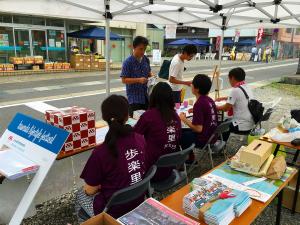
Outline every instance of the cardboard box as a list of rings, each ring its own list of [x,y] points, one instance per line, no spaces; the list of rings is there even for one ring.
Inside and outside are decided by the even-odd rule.
[[[43,64],[44,63],[43,56],[34,56],[34,64]]]
[[[14,64],[4,64],[4,70],[7,71],[14,71]]]
[[[47,70],[52,70],[53,68],[53,63],[44,63],[44,69]]]
[[[35,70],[40,70],[40,68],[37,64],[36,66],[33,66],[32,69]]]
[[[10,57],[9,60],[10,63],[18,65],[20,64],[24,64],[24,58],[22,57]]]
[[[81,108],[76,106],[60,109],[59,111],[51,110],[46,111],[45,118],[46,122],[52,125],[63,129],[69,132],[70,134],[64,145],[62,149],[64,151],[71,151],[81,149],[90,146],[96,146],[96,140],[95,117],[95,112],[91,110],[85,108]]]
[[[105,70],[106,64],[105,60],[104,62],[102,61],[100,61],[98,62],[99,70]]]
[[[91,60],[91,56],[89,55],[83,55],[84,60],[83,60],[85,64],[90,64]]]
[[[91,63],[89,62],[84,62],[84,69],[89,70],[91,69]]]
[[[4,71],[5,67],[4,69],[4,64],[0,64],[0,71]]]
[[[54,63],[53,66],[54,69],[62,69],[63,68],[63,64],[61,63]]]
[[[35,62],[35,61],[34,57],[24,57],[24,64],[34,64]]]
[[[91,62],[91,69],[95,70],[99,70],[99,66],[98,62]]]
[[[256,168],[260,168],[264,162],[268,159],[271,154],[272,150],[272,144],[267,142],[258,140],[254,140],[254,141],[240,152],[240,161],[246,163],[250,164],[252,167]]]
[[[63,69],[70,69],[71,67],[70,63],[63,63]]]
[[[122,224],[120,223],[108,214],[106,213],[101,213],[93,217],[81,224],[82,225],[118,225]]]
[[[287,187],[284,188],[283,193],[283,199],[282,204],[285,208],[292,209],[293,202],[296,186],[297,181],[298,173],[297,173],[290,182]],[[300,189],[298,194],[297,201],[297,202],[295,210],[296,212],[300,213]]]

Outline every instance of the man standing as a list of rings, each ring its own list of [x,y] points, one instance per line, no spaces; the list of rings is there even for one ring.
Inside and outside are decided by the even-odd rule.
[[[146,49],[148,45],[148,41],[145,37],[137,36],[133,42],[133,51],[132,55],[127,58],[123,63],[120,77],[122,78],[122,83],[126,84],[126,92],[128,100],[130,105],[129,110],[129,116],[132,117],[134,111],[139,110],[145,110],[148,108],[148,104],[147,83],[148,79],[151,75],[150,60],[144,55]]]
[[[271,52],[271,48],[269,46],[267,47],[266,48],[266,63],[268,63],[270,59]]]
[[[169,79],[170,85],[173,91],[173,96],[175,103],[180,103],[181,101],[181,95],[182,85],[190,86],[192,82],[190,81],[183,81],[184,63],[185,60],[189,61],[195,56],[197,52],[197,48],[196,46],[191,44],[192,45],[187,45],[183,48],[182,53],[175,55],[172,60],[170,65],[169,72]]]
[[[254,59],[257,54],[257,48],[255,45],[251,50],[251,54],[250,61],[254,61]]]

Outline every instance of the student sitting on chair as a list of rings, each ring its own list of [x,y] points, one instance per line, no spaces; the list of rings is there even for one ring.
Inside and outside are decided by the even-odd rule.
[[[152,92],[150,96],[150,106],[148,110],[142,115],[137,123],[133,129],[138,133],[144,135],[147,144],[146,157],[146,164],[148,168],[155,164],[158,159],[163,155],[171,153],[179,150],[179,146],[181,133],[181,124],[180,119],[176,112],[174,108],[174,102],[172,96],[172,90],[168,83],[160,82],[155,85]],[[172,168],[160,168],[152,180],[159,181],[169,177],[172,172]]]
[[[128,119],[128,114],[129,104],[125,97],[116,95],[112,95],[103,101],[101,108],[103,118],[108,124],[109,130],[105,137],[104,143],[96,148],[92,153],[86,164],[80,177],[86,182],[83,189],[79,190],[76,197],[76,207],[77,211],[82,210],[91,217],[102,212],[110,198],[115,192],[141,181],[144,177],[146,171],[145,166],[145,141],[142,135],[135,133],[130,125],[124,125]],[[139,205],[144,200],[144,196],[140,196],[142,197],[127,204],[113,207],[107,212],[116,218],[128,212]]]
[[[229,115],[233,114],[233,121],[230,127],[230,131],[223,134],[223,141],[227,141],[231,132],[239,134],[243,134],[245,135],[249,134],[254,125],[253,119],[248,107],[248,100],[244,94],[243,89],[249,97],[249,99],[253,99],[253,94],[250,88],[246,85],[245,80],[246,73],[243,69],[238,67],[231,70],[228,75],[229,81],[232,87],[233,87],[228,97],[222,98],[217,99],[220,100],[226,100],[227,102],[225,105],[216,107],[218,110],[229,111]]]
[[[193,143],[195,143],[196,147],[200,148],[204,147],[208,140],[214,132],[217,126],[217,112],[215,103],[208,95],[212,85],[211,79],[207,75],[201,74],[197,74],[194,78],[192,82],[192,92],[196,97],[196,101],[193,108],[193,117],[192,121],[187,119],[185,113],[181,113],[180,116],[181,120],[191,129],[184,129],[182,134],[181,145],[183,148],[187,148]],[[217,140],[213,140],[212,145],[215,141]]]

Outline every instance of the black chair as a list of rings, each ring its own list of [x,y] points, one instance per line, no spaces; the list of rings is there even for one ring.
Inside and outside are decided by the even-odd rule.
[[[184,167],[184,171],[180,171],[176,169],[172,169],[172,173],[169,177],[162,181],[156,182],[151,181],[151,191],[161,193],[167,191],[183,182],[185,179],[188,184],[188,180],[186,167],[185,162],[187,159],[189,155],[193,150],[195,146],[193,143],[189,148],[176,152],[164,155],[160,157],[156,163],[157,168],[175,167],[175,168],[183,165]]]
[[[155,165],[150,168],[145,177],[143,180],[135,184],[128,187],[122,189],[114,193],[106,205],[103,211],[103,212],[107,212],[112,206],[124,204],[134,200],[144,195],[149,189],[150,185],[150,181],[156,173],[157,168]],[[79,218],[83,221],[85,221],[90,218],[88,214],[82,209],[80,209],[78,215]]]
[[[223,136],[221,135],[225,132],[229,131],[232,120],[228,120],[223,122],[216,128],[216,129],[213,134],[212,134],[203,148],[195,148],[194,152],[197,157],[197,153],[200,154],[208,150],[209,155],[211,163],[212,169],[214,166],[212,156],[213,153],[218,153],[225,148],[227,142],[223,141]],[[191,171],[195,165],[197,161],[196,161],[191,165],[190,170]],[[212,141],[216,139],[219,139],[214,143],[212,145]]]

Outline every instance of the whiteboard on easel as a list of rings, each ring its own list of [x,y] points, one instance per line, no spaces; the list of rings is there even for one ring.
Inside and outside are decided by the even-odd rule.
[[[153,64],[160,65],[161,63],[161,51],[158,49],[153,49],[152,51],[152,55],[153,59],[152,60]]]
[[[30,159],[40,166],[17,208],[9,224],[10,225],[20,225],[35,196],[44,180],[48,172],[55,160],[58,154],[66,140],[69,134],[68,132],[35,119],[20,113],[17,113],[0,139],[0,148],[6,146],[11,150]]]

